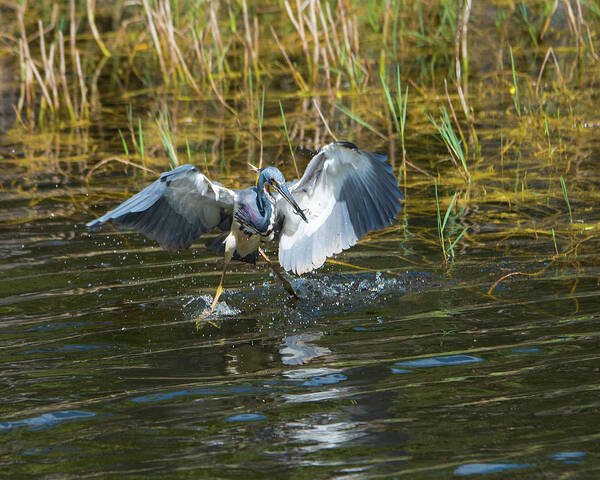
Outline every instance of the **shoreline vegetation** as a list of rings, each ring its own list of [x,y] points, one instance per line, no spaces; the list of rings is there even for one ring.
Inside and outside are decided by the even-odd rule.
[[[599,78],[598,32],[600,9],[588,0],[510,1],[485,2],[430,0],[415,1],[281,0],[268,2],[171,0],[35,2],[0,1],[4,27],[0,45],[0,67],[13,72],[13,80],[2,88],[14,90],[9,112],[15,120],[4,136],[22,155],[3,155],[3,160],[16,165],[30,162],[63,170],[62,163],[76,164],[77,175],[88,183],[116,171],[139,171],[144,179],[180,163],[192,162],[231,176],[233,155],[241,167],[247,159],[262,166],[274,161],[295,173],[303,152],[342,137],[389,155],[406,197],[404,223],[410,215],[437,217],[437,237],[423,240],[439,243],[444,261],[450,262],[464,243],[473,243],[486,225],[512,218],[504,240],[524,235],[545,238],[555,257],[578,252],[580,246],[598,238],[598,218],[577,207],[598,202],[597,173],[590,174],[594,131],[598,124],[595,89]],[[109,139],[113,147],[97,152],[97,138]]]

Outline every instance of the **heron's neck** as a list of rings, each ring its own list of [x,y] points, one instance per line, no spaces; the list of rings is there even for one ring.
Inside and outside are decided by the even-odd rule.
[[[267,196],[268,195],[265,190],[264,185],[265,181],[261,173],[258,179],[257,184],[257,204],[259,211],[261,215],[265,216],[265,210],[271,207],[269,200]],[[268,213],[270,214],[270,210]]]
[[[260,224],[256,226],[259,232],[266,232],[272,224],[272,218],[274,211],[274,204],[273,197],[266,191],[265,184],[265,179],[262,174],[258,177],[257,188],[257,207],[262,218]]]
[[[260,215],[260,219],[255,220],[254,228],[260,233],[268,231],[271,224],[271,219],[273,212],[273,205],[268,193],[264,189],[257,186],[257,196],[256,200],[257,206]]]
[[[259,185],[257,187],[257,204],[260,214],[266,218],[270,217],[272,209],[272,205],[268,194],[263,187],[259,181]]]

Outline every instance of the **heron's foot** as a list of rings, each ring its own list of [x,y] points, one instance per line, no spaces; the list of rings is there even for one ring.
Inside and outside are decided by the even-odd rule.
[[[204,313],[200,315],[200,316],[196,318],[195,323],[196,331],[199,332],[202,328],[203,327],[208,324],[217,329],[221,328],[219,324],[218,324],[214,321],[210,320],[206,320],[204,317]]]
[[[211,304],[210,307],[206,308],[196,319],[196,329],[199,330],[201,325],[209,324],[216,328],[220,328],[220,326],[209,318],[214,312],[219,299],[224,290],[223,287],[223,283],[225,276],[227,265],[225,261],[220,281]]]
[[[196,331],[200,331],[202,327],[208,324],[217,329],[221,328],[219,324],[215,321],[214,321],[209,318],[213,312],[207,307],[201,314],[196,317],[195,322]]]

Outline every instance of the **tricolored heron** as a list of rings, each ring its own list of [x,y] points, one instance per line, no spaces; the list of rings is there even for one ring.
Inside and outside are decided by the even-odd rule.
[[[226,232],[210,244],[213,249],[224,256],[224,264],[219,285],[211,306],[213,310],[223,289],[223,282],[228,265],[232,259],[254,263],[259,252],[271,265],[289,292],[294,295],[290,285],[272,264],[261,249],[262,242],[279,240],[279,264],[287,271],[302,274],[321,267],[329,257],[353,246],[369,231],[385,228],[393,222],[401,208],[402,195],[386,156],[361,150],[351,142],[337,141],[323,147],[310,161],[301,179],[286,183],[283,174],[273,166],[260,169],[252,168],[259,173],[256,186],[241,190],[231,190],[211,181],[191,164],[183,165],[161,175],[159,179],[105,215],[88,223],[88,227],[97,227],[110,220],[123,227],[133,229],[158,242],[161,247],[171,250],[186,249],[200,236],[216,228]]]

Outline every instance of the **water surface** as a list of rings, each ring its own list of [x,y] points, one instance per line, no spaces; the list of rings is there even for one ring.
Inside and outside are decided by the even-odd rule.
[[[90,121],[68,127],[59,122],[51,132],[19,129],[10,101],[3,102],[0,123],[0,379],[0,470],[5,478],[292,478],[296,479],[599,478],[600,307],[599,159],[596,76],[574,76],[569,96],[562,89],[537,109],[522,98],[523,113],[514,113],[507,48],[503,66],[491,64],[487,41],[495,16],[473,34],[470,104],[476,113],[481,156],[468,158],[472,181],[469,185],[450,161],[426,114],[437,115],[445,101],[435,55],[430,63],[423,50],[403,58],[402,76],[423,72],[410,86],[406,143],[408,160],[417,167],[402,179],[400,142],[385,139],[340,112],[324,92],[293,93],[290,78],[273,71],[266,91],[264,161],[295,177],[281,123],[279,99],[283,100],[301,172],[308,160],[307,150],[330,141],[311,102],[319,100],[333,131],[364,148],[392,155],[407,200],[394,226],[373,234],[314,273],[289,279],[302,300],[293,301],[265,265],[232,264],[215,315],[202,317],[218,283],[222,264],[200,239],[189,252],[169,253],[134,233],[110,229],[91,234],[83,226],[149,183],[155,176],[113,161],[90,173],[92,168],[113,157],[140,160],[134,154],[124,155],[118,130],[128,135],[127,109],[144,125],[148,168],[169,169],[152,114],[167,106],[172,115],[180,158],[186,163],[188,155],[209,177],[235,189],[256,179],[245,163],[258,161],[258,141],[237,127],[218,102],[172,92],[118,96],[108,78],[100,77],[102,107]],[[380,86],[351,90],[343,83],[339,100],[383,131],[385,100]],[[457,200],[448,217],[446,239],[465,233],[454,249],[454,258],[444,262],[439,238],[435,188],[437,182],[442,218],[456,191]],[[517,64],[531,91],[546,50],[516,50]],[[228,101],[249,118],[235,78],[230,80]],[[566,77],[566,60],[576,59],[575,49],[556,50]],[[17,99],[18,86],[4,82],[5,98]],[[559,178],[563,177],[572,212],[570,217]],[[428,95],[430,66],[436,94]],[[567,23],[560,9],[554,24]],[[552,134],[544,134],[544,119],[549,121]],[[379,54],[370,51],[375,72]]]
[[[445,267],[435,246],[404,235],[401,223],[336,258],[365,269],[333,264],[291,282],[303,299],[294,303],[264,266],[235,265],[227,278],[227,287],[212,323],[195,324],[218,281],[220,262],[203,245],[182,254],[165,253],[136,234],[87,233],[82,225],[91,215],[74,207],[70,196],[86,191],[84,185],[68,184],[44,190],[52,193],[32,205],[28,196],[6,190],[1,201],[8,218],[1,235],[1,336],[3,384],[0,429],[3,469],[12,478],[56,474],[63,477],[103,472],[102,477],[136,478],[145,476],[255,478],[435,478],[467,475],[479,477],[524,475],[531,479],[545,472],[591,472],[597,468],[598,318],[598,256],[593,252],[572,260],[540,261],[540,250],[553,248],[547,241],[521,245],[515,254],[495,252],[495,237]],[[538,276],[509,278],[487,295],[489,286],[508,271],[537,272],[546,267]],[[435,219],[408,217],[408,230],[433,229]],[[122,176],[111,181],[127,185],[128,179]]]

